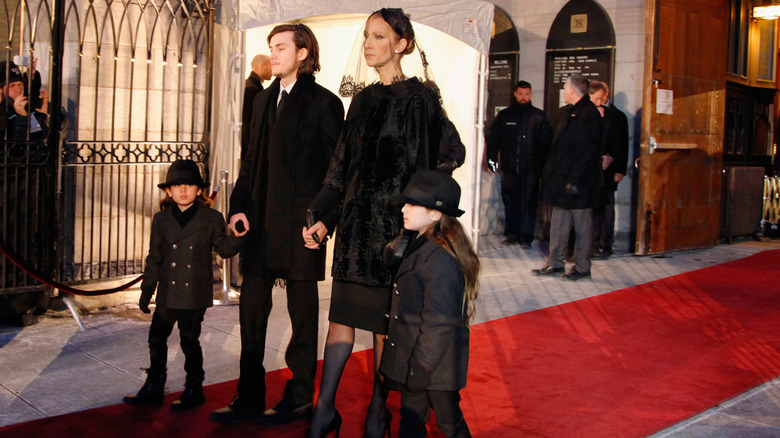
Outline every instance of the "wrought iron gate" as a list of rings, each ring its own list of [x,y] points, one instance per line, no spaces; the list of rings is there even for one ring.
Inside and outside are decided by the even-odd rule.
[[[0,8],[0,32],[6,43],[0,60],[36,60],[51,104],[42,104],[42,112],[49,112],[47,138],[22,142],[1,138],[0,176],[3,200],[0,210],[2,239],[35,267],[58,280],[72,284],[141,273],[147,248],[149,229],[162,192],[156,186],[169,163],[179,158],[190,158],[205,166],[207,162],[211,95],[210,80],[213,25],[213,0],[71,0],[52,2],[45,0],[5,0]],[[6,260],[0,260],[0,296],[40,288],[38,283],[25,277]]]

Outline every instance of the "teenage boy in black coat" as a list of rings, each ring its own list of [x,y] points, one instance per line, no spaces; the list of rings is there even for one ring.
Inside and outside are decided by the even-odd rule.
[[[276,26],[268,36],[272,72],[277,79],[255,97],[249,141],[231,199],[229,227],[239,236],[248,235],[241,256],[242,283],[239,312],[242,345],[237,396],[229,406],[213,412],[210,417],[214,422],[233,423],[252,417],[253,421],[268,425],[287,423],[311,415],[316,366],[318,303],[317,281],[324,279],[326,253],[324,247],[312,251],[300,244],[300,234],[305,224],[306,208],[319,191],[333,153],[343,121],[343,105],[335,95],[316,83],[313,75],[319,68],[317,41],[310,29],[302,24]],[[263,363],[268,319],[272,305],[272,289],[275,284],[286,286],[287,305],[292,324],[292,335],[285,357],[293,376],[287,383],[283,398],[274,408],[265,410],[266,387]]]

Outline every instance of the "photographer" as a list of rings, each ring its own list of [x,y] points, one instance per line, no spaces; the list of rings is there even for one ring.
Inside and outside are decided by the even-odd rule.
[[[44,111],[46,106],[46,99],[40,97],[40,75],[35,69],[35,60],[32,69],[33,78],[32,85],[33,96],[37,96],[32,99],[34,106],[39,108],[31,112],[29,111],[30,103],[25,91],[26,74],[22,74],[21,70],[15,63],[3,61],[0,65],[0,139],[20,141],[25,140],[41,140],[46,138],[45,125],[47,117]]]

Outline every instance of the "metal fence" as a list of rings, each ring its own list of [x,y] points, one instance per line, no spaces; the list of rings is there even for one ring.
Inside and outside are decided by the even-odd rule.
[[[33,61],[42,78],[42,88],[51,102],[40,109],[50,114],[46,139],[21,142],[0,139],[0,187],[4,202],[0,203],[0,236],[14,250],[41,271],[70,284],[138,274],[142,271],[152,214],[156,213],[162,192],[156,187],[170,162],[187,157],[206,166],[209,148],[211,42],[213,31],[213,0],[67,0],[59,3],[42,0],[5,0],[0,8],[0,37],[5,43],[0,60],[27,60],[30,66],[23,68],[30,76]],[[0,295],[38,286],[3,259],[0,263]]]

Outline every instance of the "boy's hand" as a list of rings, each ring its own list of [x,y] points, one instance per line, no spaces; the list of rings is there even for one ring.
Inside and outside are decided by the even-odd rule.
[[[151,299],[152,294],[142,293],[139,300],[139,307],[142,312],[146,314],[152,313],[149,307],[149,306]]]

